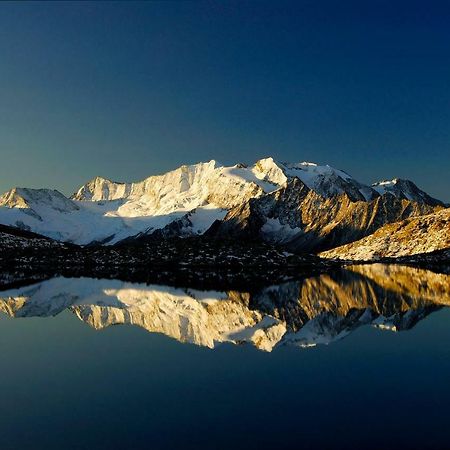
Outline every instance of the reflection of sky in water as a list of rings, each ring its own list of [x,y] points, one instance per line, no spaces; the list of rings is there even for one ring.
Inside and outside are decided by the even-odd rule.
[[[426,272],[413,272],[408,284],[405,271],[387,275],[385,268],[379,267],[378,273],[328,275],[311,279],[296,286],[284,285],[284,290],[274,288],[251,296],[242,294],[192,291],[140,286],[113,281],[108,288],[97,289],[103,282],[72,284],[71,297],[50,289],[39,298],[35,289],[33,296],[6,300],[2,292],[2,309],[29,319],[11,320],[4,313],[0,317],[0,348],[2,359],[0,382],[0,448],[250,448],[270,446],[298,448],[391,448],[397,446],[445,448],[449,438],[447,406],[450,400],[449,378],[450,374],[450,311],[439,306],[448,303],[448,284],[442,276]],[[139,326],[108,326],[112,316],[117,322],[134,323],[133,309],[145,302],[157,303],[156,293],[150,300],[138,296],[144,291],[159,293],[159,318],[176,316],[187,341],[189,328],[185,318],[202,315],[191,305],[197,301],[206,312],[198,332],[212,332],[201,328],[206,323],[213,330],[223,331],[224,324],[219,321],[235,302],[247,315],[258,315],[259,323],[270,318],[284,324],[290,335],[296,335],[322,316],[324,327],[346,324],[347,338],[329,345],[301,351],[295,346],[279,346],[269,354],[256,349],[257,339],[246,346],[220,345],[213,351],[202,346],[184,345],[161,334],[150,334]],[[385,332],[371,326],[359,326],[371,314],[371,323],[379,326],[381,316],[406,332]],[[227,329],[225,341],[235,339],[234,334]],[[93,305],[99,309],[95,318],[89,314]],[[172,293],[170,310],[166,304],[168,292]],[[217,309],[221,302],[225,312],[220,316]],[[385,280],[383,289],[377,290],[381,279]],[[93,325],[87,327],[76,316]],[[46,319],[31,317],[46,314]],[[107,308],[117,311],[113,317]],[[422,317],[438,309],[423,321]]]

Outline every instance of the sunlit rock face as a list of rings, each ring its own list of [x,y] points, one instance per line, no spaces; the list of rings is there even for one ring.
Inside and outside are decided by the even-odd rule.
[[[253,293],[232,291],[224,292],[183,289],[110,280],[55,278],[26,287],[0,292],[0,311],[12,317],[43,317],[54,316],[65,310],[71,311],[81,320],[98,330],[120,324],[136,325],[150,332],[162,333],[179,341],[214,348],[218,343],[251,344],[263,351],[272,351],[276,346],[291,345],[306,347],[330,343],[344,337],[360,326],[369,325],[394,331],[408,330],[430,313],[442,307],[450,305],[450,276],[429,271],[401,266],[375,264],[368,266],[354,266],[349,269],[268,287]]]
[[[433,213],[417,217],[411,217],[405,220],[383,226],[369,236],[351,243],[324,252],[320,255],[327,258],[335,258],[347,260],[371,260],[383,257],[398,257],[416,255],[450,248],[450,208],[446,208]]]

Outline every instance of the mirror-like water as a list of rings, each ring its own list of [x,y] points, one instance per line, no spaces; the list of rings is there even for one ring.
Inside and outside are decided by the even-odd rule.
[[[450,276],[421,269],[377,264],[362,266],[264,288],[255,292],[209,291],[84,278],[56,278],[0,293],[0,350],[3,358],[0,379],[0,448],[262,448],[271,446],[299,448],[388,448],[399,447],[444,448],[449,441],[447,405],[450,401],[450,312]]]
[[[421,269],[377,264],[368,266],[354,266],[346,270],[290,282],[261,289],[255,293],[231,291],[203,291],[162,286],[83,278],[55,278],[18,289],[0,292],[0,310],[12,317],[53,317],[66,309],[97,330],[119,324],[130,324],[142,327],[150,332],[162,333],[179,341],[214,348],[218,343],[229,342],[236,344],[249,343],[262,350],[269,351],[284,344],[306,347],[337,341],[363,325],[372,325],[378,328],[396,331],[409,329],[433,311],[450,304],[450,276]]]

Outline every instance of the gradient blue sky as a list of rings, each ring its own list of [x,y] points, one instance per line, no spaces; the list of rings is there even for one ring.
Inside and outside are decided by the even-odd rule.
[[[216,159],[224,163],[249,162],[270,155],[281,160],[326,163],[345,170],[366,183],[397,176],[410,178],[434,196],[450,201],[450,3],[404,1],[270,1],[244,2],[52,3],[0,3],[0,192],[16,186],[57,188],[67,195],[96,174],[121,181],[137,180],[188,163]]]

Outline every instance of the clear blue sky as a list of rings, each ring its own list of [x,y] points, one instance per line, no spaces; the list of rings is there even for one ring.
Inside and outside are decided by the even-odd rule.
[[[110,3],[0,3],[0,192],[16,186],[57,188],[68,195],[95,174],[121,181],[133,181],[188,163],[216,159],[223,163],[250,162],[270,154],[281,160],[325,163],[344,169],[366,184],[382,178],[409,177],[434,196],[450,201],[450,2],[416,1],[277,1]]]

